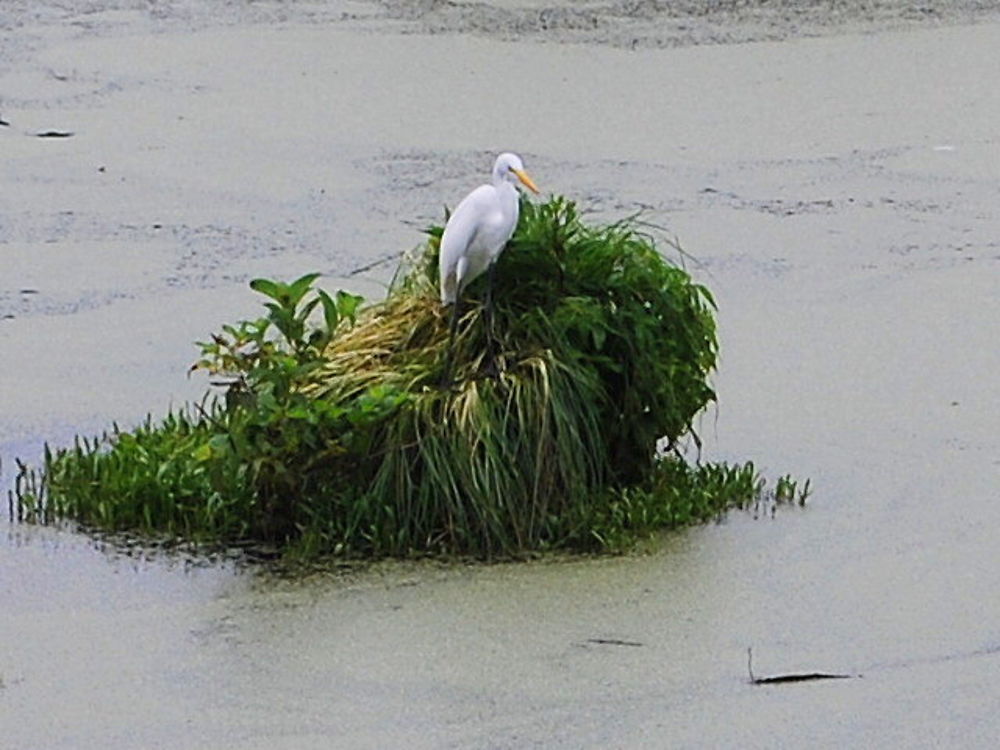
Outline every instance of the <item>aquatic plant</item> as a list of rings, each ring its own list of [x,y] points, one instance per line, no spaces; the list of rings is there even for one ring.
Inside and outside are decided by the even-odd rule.
[[[454,339],[453,382],[442,388],[449,330],[436,290],[439,226],[428,229],[428,242],[402,265],[384,301],[362,308],[358,297],[314,289],[315,273],[288,284],[258,279],[251,286],[268,298],[266,317],[229,326],[201,345],[202,357],[194,367],[211,371],[225,395],[137,427],[47,453],[40,476],[23,470],[17,498],[20,515],[36,519],[67,518],[98,527],[198,539],[266,541],[280,545],[290,554],[402,555],[437,551],[492,557],[550,548],[619,549],[651,531],[703,520],[759,497],[763,484],[753,466],[689,465],[673,450],[693,429],[693,419],[715,396],[709,381],[717,356],[713,300],[708,290],[658,252],[652,240],[628,222],[593,227],[581,221],[573,204],[558,197],[542,205],[523,203],[520,225],[497,265],[492,326],[481,312],[485,277],[470,285]],[[783,477],[782,494],[795,493],[794,481]]]

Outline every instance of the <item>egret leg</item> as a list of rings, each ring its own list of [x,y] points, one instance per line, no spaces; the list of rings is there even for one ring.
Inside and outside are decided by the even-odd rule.
[[[495,262],[490,264],[488,268],[487,287],[485,306],[487,347],[488,347],[488,357],[485,368],[486,372],[494,377],[498,375],[496,360],[497,354],[496,345],[494,312],[493,301],[493,291],[495,276]]]
[[[445,366],[440,384],[443,389],[452,386],[451,377],[453,362],[454,343],[460,314],[460,295],[456,297],[449,327],[449,335]]]

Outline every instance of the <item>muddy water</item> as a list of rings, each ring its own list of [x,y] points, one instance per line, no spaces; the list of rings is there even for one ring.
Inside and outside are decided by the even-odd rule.
[[[257,312],[244,283],[253,276],[325,271],[329,282],[377,295],[389,265],[351,273],[419,242],[418,229],[469,187],[499,148],[518,148],[544,188],[574,197],[602,218],[643,211],[694,255],[691,267],[719,299],[723,357],[717,381],[721,404],[700,425],[709,457],[755,460],[765,471],[810,476],[818,490],[808,509],[761,518],[736,513],[725,523],[670,535],[648,553],[621,558],[493,566],[388,565],[286,581],[227,562],[107,550],[83,535],[7,524],[0,528],[0,742],[3,748],[618,747],[987,746],[1000,731],[994,674],[1000,657],[998,450],[1000,271],[998,100],[1000,25],[927,27],[900,32],[799,39],[782,15],[675,21],[651,5],[644,20],[597,3],[562,5],[544,21],[526,4],[430,5],[414,15],[392,4],[265,5],[208,15],[200,3],[171,3],[156,17],[111,4],[84,14],[29,4],[12,19],[0,57],[0,143],[5,155],[0,196],[0,448],[8,480],[13,455],[36,456],[40,439],[61,440],[198,396],[205,383],[183,378],[196,340],[225,320]],[[877,18],[805,20],[807,33],[922,25],[888,2],[866,6]],[[804,670],[864,675],[855,679],[766,687],[747,684],[747,647],[758,676]],[[785,41],[677,48],[680,22],[712,41],[779,38]],[[635,46],[621,40],[637,26],[648,32]],[[51,128],[75,134],[59,140],[33,136]]]

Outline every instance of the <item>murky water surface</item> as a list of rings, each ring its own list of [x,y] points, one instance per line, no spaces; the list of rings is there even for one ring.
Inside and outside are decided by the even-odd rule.
[[[723,13],[678,22],[675,11],[592,3],[403,6],[390,3],[258,4],[212,12],[194,1],[165,4],[157,15],[109,2],[98,13],[14,2],[0,55],[0,144],[0,452],[6,484],[16,456],[37,457],[42,439],[59,443],[199,396],[206,383],[184,378],[196,340],[226,320],[257,313],[247,279],[324,270],[329,283],[378,295],[392,262],[357,271],[419,243],[418,230],[484,175],[494,150],[516,148],[544,189],[573,197],[600,219],[639,211],[680,239],[721,305],[720,405],[700,425],[708,457],[755,461],[766,473],[811,476],[816,492],[807,509],[752,516],[669,535],[649,552],[625,557],[486,566],[394,563],[287,578],[236,561],[113,547],[79,533],[0,522],[0,745],[5,748],[654,747],[989,747],[1000,731],[995,673],[1000,661],[1000,460],[997,322],[1000,318],[1000,147],[997,142],[1000,25],[930,26],[899,3],[866,4],[869,16],[802,15]],[[853,679],[769,686],[748,684],[747,648],[757,676],[820,671],[859,675]],[[987,13],[957,3],[928,6],[939,21],[991,21]],[[891,28],[907,31],[804,39],[796,35]],[[745,39],[784,41],[657,49]],[[35,137],[51,128],[74,133],[60,140]]]

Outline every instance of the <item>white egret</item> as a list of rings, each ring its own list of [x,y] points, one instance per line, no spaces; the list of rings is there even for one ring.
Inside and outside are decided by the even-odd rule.
[[[450,378],[452,347],[459,316],[460,294],[469,283],[485,271],[489,271],[486,307],[492,328],[492,293],[494,265],[516,228],[519,214],[519,198],[515,185],[518,181],[537,195],[538,189],[525,171],[521,158],[512,153],[501,153],[493,165],[491,184],[483,184],[471,192],[459,203],[447,222],[441,239],[439,259],[441,300],[443,305],[454,304],[450,328],[448,359],[444,375],[445,382]],[[491,350],[493,345],[492,329],[489,335]]]

